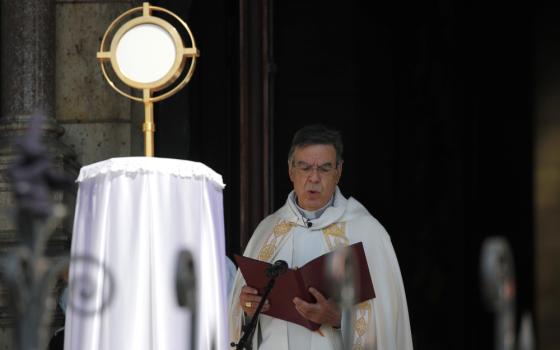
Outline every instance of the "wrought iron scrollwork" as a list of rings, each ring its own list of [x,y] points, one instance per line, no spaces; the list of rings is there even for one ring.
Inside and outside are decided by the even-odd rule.
[[[6,171],[6,175],[10,182],[16,206],[14,215],[19,243],[0,259],[0,273],[10,299],[9,303],[15,319],[15,344],[17,349],[28,350],[45,349],[48,339],[49,311],[55,303],[51,299],[51,294],[59,277],[68,269],[70,261],[69,256],[47,257],[45,253],[48,240],[62,221],[66,214],[65,205],[58,203],[54,203],[53,192],[63,190],[72,184],[74,179],[57,170],[52,164],[47,147],[43,143],[43,125],[45,118],[41,113],[35,113],[30,119],[26,133],[16,139],[13,144],[17,156]],[[114,291],[114,283],[111,273],[100,263],[90,257],[72,257],[72,265],[88,264],[101,268],[107,282],[104,297],[96,308],[89,305],[86,309],[77,307],[76,301],[80,300],[80,305],[87,305],[84,301],[91,297],[86,287],[78,281],[74,286],[78,292],[71,293],[70,301],[79,312],[86,315],[95,312],[100,312],[109,304]]]
[[[95,315],[101,313],[110,305],[116,290],[116,286],[114,277],[109,268],[97,259],[89,256],[72,256],[70,261],[73,273],[69,286],[68,295],[68,307],[75,314],[85,317]]]

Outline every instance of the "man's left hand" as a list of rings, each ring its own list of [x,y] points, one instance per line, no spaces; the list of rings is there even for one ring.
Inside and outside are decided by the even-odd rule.
[[[308,290],[316,299],[317,303],[308,303],[297,297],[292,300],[296,309],[304,318],[319,324],[327,324],[340,329],[341,315],[340,311],[332,301],[328,300],[314,288],[312,287]]]

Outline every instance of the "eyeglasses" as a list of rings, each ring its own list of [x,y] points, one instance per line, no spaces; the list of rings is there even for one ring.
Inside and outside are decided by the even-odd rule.
[[[305,176],[309,176],[313,171],[313,170],[317,170],[317,173],[321,175],[327,175],[332,172],[337,170],[335,166],[330,163],[326,163],[321,165],[311,165],[307,163],[302,161],[298,161],[297,163],[292,163],[292,166],[301,174]]]

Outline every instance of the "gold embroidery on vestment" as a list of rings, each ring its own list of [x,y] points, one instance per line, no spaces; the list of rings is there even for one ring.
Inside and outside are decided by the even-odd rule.
[[[370,309],[371,308],[368,301],[366,301],[361,303],[356,306],[359,310],[366,311]]]
[[[355,320],[354,324],[355,336],[355,344],[365,344],[366,339],[367,338],[363,336],[367,333],[369,324],[373,316],[372,313],[372,308],[371,301],[366,301],[361,303],[355,307]]]
[[[289,222],[281,221],[283,222],[279,222],[273,229],[273,232],[275,236],[283,235],[287,233],[292,229],[293,225],[293,223]]]
[[[291,230],[294,225],[293,223],[286,221],[279,221],[273,228],[259,252],[257,258],[262,261],[270,261],[274,254],[277,248],[280,244],[287,233]],[[241,317],[241,309],[240,305],[235,305],[235,314],[238,319],[242,318]],[[241,328],[240,323],[235,330],[236,334],[240,336],[241,332]]]
[[[334,223],[324,228],[323,231],[325,234],[330,235],[347,238],[346,237],[345,230],[345,223],[344,222],[340,223]]]
[[[365,301],[356,306],[354,311],[354,331],[355,329],[353,349],[356,350],[360,350],[364,348],[363,344],[365,344],[367,334],[372,317],[372,306],[370,301]],[[334,223],[322,229],[324,238],[328,246],[330,251],[332,251],[340,247],[347,246],[349,245],[349,240],[346,234],[346,226],[344,221],[339,223]]]
[[[367,329],[366,328],[366,322],[364,318],[362,317],[360,317],[355,323],[355,329],[358,334],[359,337],[363,336],[365,333]]]
[[[239,340],[241,336],[241,325],[242,321],[235,323],[233,333],[235,336],[236,341],[240,341]],[[233,319],[236,319],[241,320],[241,306],[237,303],[234,307],[234,314]]]
[[[275,246],[272,244],[265,244],[262,248],[258,256],[258,259],[264,261],[269,261],[272,256],[275,250]]]
[[[325,239],[330,251],[343,246],[347,246],[349,242],[345,232],[345,223],[344,222],[340,223],[334,223],[322,229],[324,235],[324,239]]]
[[[294,225],[293,223],[286,221],[280,221],[274,226],[265,243],[261,248],[258,255],[258,259],[262,261],[269,261],[274,255],[275,251],[286,235],[291,230]]]

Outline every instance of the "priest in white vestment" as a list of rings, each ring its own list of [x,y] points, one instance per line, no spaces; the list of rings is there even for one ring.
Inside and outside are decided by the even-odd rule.
[[[336,248],[359,242],[363,244],[376,297],[354,306],[352,325],[341,323],[341,312],[333,302],[324,298],[319,292],[311,288],[310,293],[315,296],[317,303],[309,303],[297,298],[293,300],[294,306],[302,316],[321,325],[318,331],[312,331],[297,324],[260,314],[257,327],[251,340],[254,349],[265,350],[303,349],[308,350],[341,350],[346,342],[342,339],[346,327],[353,327],[352,349],[405,350],[412,349],[411,331],[405,292],[398,262],[389,236],[381,224],[354,198],[345,198],[337,185],[342,172],[342,142],[339,132],[317,125],[302,128],[294,136],[288,159],[289,175],[295,189],[289,194],[285,205],[267,217],[258,225],[243,255],[272,263],[277,260],[285,260],[290,267],[302,266],[311,260]],[[247,286],[239,270],[235,278],[229,301],[229,333],[231,342],[238,343],[243,333],[242,328],[254,314],[261,298],[255,289]],[[262,312],[269,307],[265,303]]]

